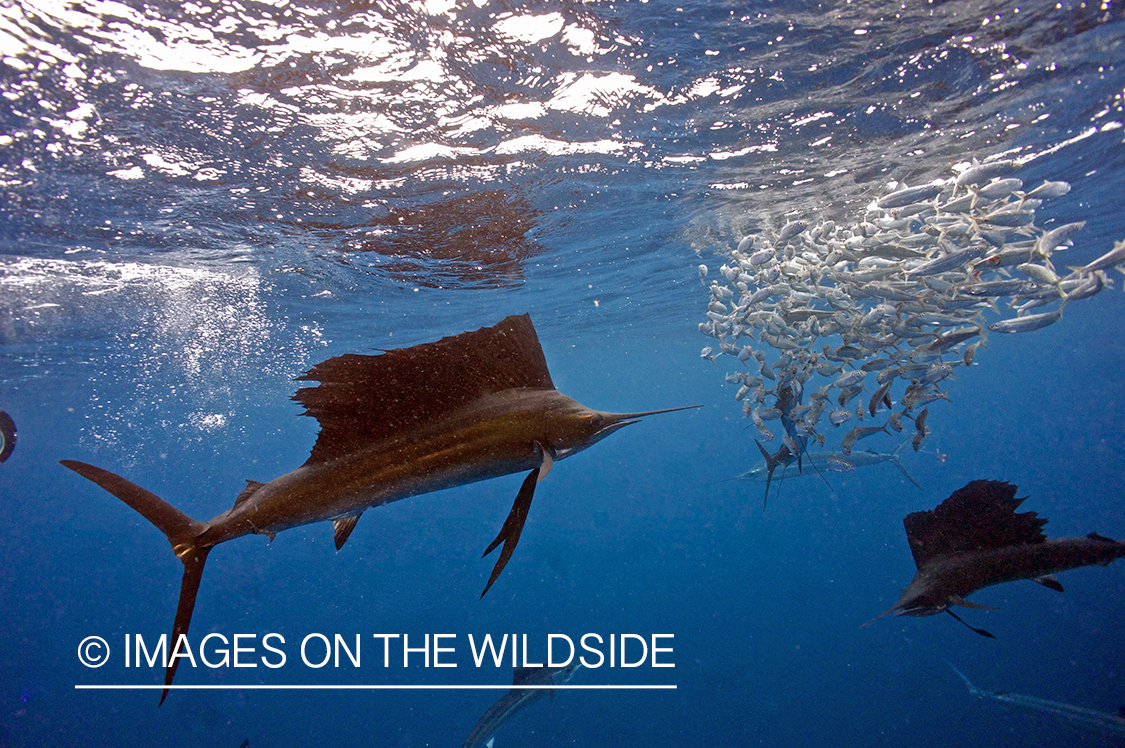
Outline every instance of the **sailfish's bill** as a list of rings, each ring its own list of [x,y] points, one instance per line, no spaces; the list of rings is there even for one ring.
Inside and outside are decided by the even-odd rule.
[[[188,629],[206,558],[213,546],[251,533],[272,536],[283,530],[319,521],[333,521],[335,546],[344,546],[364,510],[408,497],[529,470],[505,525],[488,551],[505,544],[485,591],[496,581],[518,543],[537,482],[545,477],[552,464],[594,444],[615,431],[646,416],[684,409],[677,408],[631,413],[605,413],[588,408],[555,390],[535,329],[527,314],[508,317],[495,325],[429,343],[372,355],[345,354],[319,363],[299,379],[320,384],[300,389],[294,397],[320,423],[320,433],[307,461],[301,467],[267,483],[249,481],[231,509],[204,523],[194,520],[141,487],[101,468],[68,459],[61,463],[119,498],[163,531],[185,567],[171,645],[171,652]],[[165,675],[165,686],[172,683],[179,658],[172,658]]]
[[[16,426],[9,414],[4,411],[0,410],[0,464],[7,460],[15,448],[17,435]]]
[[[1059,572],[1096,564],[1105,565],[1125,556],[1125,544],[1093,533],[1083,537],[1047,539],[1042,530],[1047,521],[1033,512],[1016,513],[1016,508],[1026,499],[1014,497],[1018,487],[1002,481],[975,480],[955,492],[933,510],[911,513],[903,520],[907,537],[917,568],[916,574],[895,605],[865,626],[888,614],[926,616],[947,612],[960,620],[949,608],[954,605],[970,608],[988,607],[965,601],[967,596],[987,586],[1029,578],[1055,591],[1062,591],[1062,586],[1052,575]],[[992,638],[987,631],[968,626],[977,633]]]

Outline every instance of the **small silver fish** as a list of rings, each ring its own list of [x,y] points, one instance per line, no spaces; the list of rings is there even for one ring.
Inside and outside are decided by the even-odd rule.
[[[751,410],[750,413],[753,421],[761,437],[766,441],[771,441],[774,439],[774,435],[770,429],[765,424],[756,410]]]
[[[944,189],[944,183],[936,182],[932,184],[897,190],[882,197],[876,203],[877,207],[883,209],[893,209],[929,200],[938,196]]]
[[[855,443],[860,440],[879,432],[890,433],[886,431],[886,423],[882,426],[874,427],[867,427],[859,426],[855,427],[846,435],[841,443],[841,451],[846,455],[850,454]]]
[[[1057,286],[1059,282],[1059,277],[1051,268],[1033,263],[1024,263],[1017,266],[1017,270],[1039,283],[1050,285]]]
[[[1071,281],[1065,279],[1059,284],[1059,289],[1067,300],[1080,300],[1097,294],[1104,286],[1104,275],[1100,270],[1088,276],[1081,276],[1073,281],[1075,285],[1071,286]]]
[[[891,401],[889,397],[889,391],[894,380],[888,380],[879,387],[874,394],[868,404],[868,410],[871,416],[874,417],[877,409],[880,404],[885,403],[889,410],[891,406]]]
[[[1113,249],[1103,255],[1097,259],[1080,268],[1079,271],[1083,273],[1089,273],[1121,264],[1125,261],[1125,241],[1115,242]]]
[[[915,419],[915,426],[917,431],[929,433],[925,424],[928,416],[928,408],[924,408]]]
[[[1045,181],[1044,183],[1027,194],[1026,198],[1034,198],[1046,200],[1061,197],[1069,193],[1071,186],[1068,182],[1062,181]]]
[[[859,370],[855,370],[841,375],[833,382],[834,387],[843,390],[859,385],[864,379],[866,372]]]
[[[1024,332],[1037,330],[1057,322],[1061,318],[1062,308],[1051,312],[1014,318],[1000,321],[989,325],[989,330],[1004,334]]]
[[[899,411],[897,412],[893,412],[889,415],[887,425],[895,431],[900,432],[902,431],[901,418],[905,416],[909,417],[906,411]]]
[[[1007,179],[997,179],[981,187],[975,191],[978,197],[990,200],[1003,199],[1021,189],[1023,185],[1022,181],[1016,178],[1009,178]]]
[[[953,369],[952,364],[940,362],[934,362],[927,370],[920,380],[923,384],[932,384],[943,380],[952,374]]]
[[[1085,226],[1085,221],[1063,225],[1045,233],[1036,241],[1035,253],[1048,258],[1052,252],[1066,242],[1071,240],[1071,237],[1079,231]]]
[[[825,377],[833,377],[839,375],[840,371],[840,365],[823,362],[818,364],[815,368],[818,374]]]
[[[963,358],[963,362],[966,367],[971,366],[975,356],[976,352],[982,341],[975,341],[975,342],[966,347]]]
[[[907,272],[907,278],[916,278],[943,273],[962,266],[970,261],[983,256],[988,249],[987,245],[981,246],[972,246],[952,251],[920,265]]]
[[[860,368],[865,372],[880,371],[895,363],[889,359],[873,359],[865,362]]]
[[[1019,169],[1020,165],[1018,161],[1010,160],[1003,160],[985,164],[975,164],[959,174],[955,181],[956,186],[976,185],[991,179],[1009,174]]]
[[[769,249],[764,249],[755,253],[749,257],[749,263],[755,267],[764,265],[775,258],[773,250]]]
[[[807,221],[800,220],[787,223],[782,229],[778,236],[776,244],[779,245],[787,241],[804,231],[808,225]]]

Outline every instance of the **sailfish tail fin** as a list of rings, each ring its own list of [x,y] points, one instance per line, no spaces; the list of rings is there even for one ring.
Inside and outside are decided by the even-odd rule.
[[[147,519],[167,536],[175,554],[185,565],[173,631],[170,657],[166,668],[165,681],[160,703],[166,698],[180,659],[175,656],[180,637],[187,634],[205,563],[210,547],[197,547],[194,541],[206,527],[205,523],[198,522],[145,489],[113,473],[85,463],[65,459],[59,463],[98,485],[121,500]]]
[[[901,443],[890,452],[890,462],[919,490],[924,492],[923,488],[913,476],[909,473],[900,459],[900,455],[903,448],[911,439],[904,439]]]

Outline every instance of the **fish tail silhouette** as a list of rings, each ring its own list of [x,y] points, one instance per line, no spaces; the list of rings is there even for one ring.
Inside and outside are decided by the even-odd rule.
[[[923,488],[913,476],[906,469],[900,458],[900,454],[903,448],[910,440],[905,438],[898,446],[894,448],[890,454],[890,461],[917,489],[924,492]]]
[[[210,546],[198,547],[194,542],[206,527],[206,523],[196,521],[145,489],[109,471],[78,461],[64,460],[59,463],[96,484],[121,500],[147,519],[167,536],[176,556],[185,564],[180,593],[173,629],[163,691],[159,703],[163,703],[169,692],[180,658],[176,656],[179,639],[187,633]]]

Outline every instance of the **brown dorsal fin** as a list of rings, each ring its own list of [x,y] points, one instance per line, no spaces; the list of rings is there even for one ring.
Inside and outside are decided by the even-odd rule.
[[[248,499],[261,488],[265,484],[257,481],[247,480],[247,485],[243,490],[236,498],[234,505],[236,507]]]
[[[362,513],[361,514],[334,520],[334,538],[336,550],[339,551],[346,542],[356,525]]]
[[[1017,487],[1003,481],[977,480],[954,492],[934,510],[911,513],[903,521],[914,558],[919,568],[935,556],[979,551],[1010,546],[1044,542],[1047,538],[1041,529],[1048,520],[1039,518],[1035,512],[1016,513],[1015,509],[1025,500],[1015,498]]]
[[[322,429],[307,463],[327,461],[374,442],[409,430],[432,421],[489,394],[515,388],[554,389],[536,332],[528,314],[507,317],[496,325],[407,348],[391,350],[378,355],[349,354],[335,357],[314,366],[299,380],[320,382],[319,386],[302,388],[292,398],[303,405],[306,414],[317,418]]]

